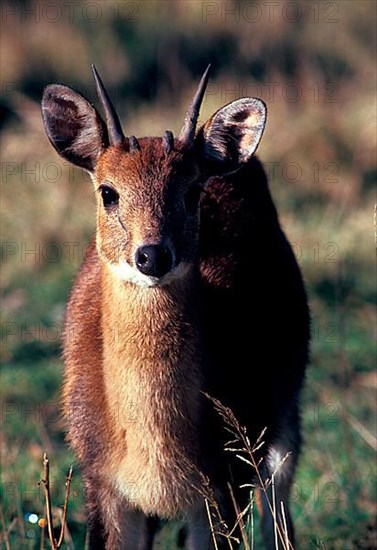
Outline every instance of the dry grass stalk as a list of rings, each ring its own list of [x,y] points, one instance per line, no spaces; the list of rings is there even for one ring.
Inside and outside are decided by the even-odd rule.
[[[55,539],[53,531],[53,525],[51,501],[50,489],[49,464],[49,460],[46,453],[44,453],[43,460],[43,466],[44,470],[42,482],[44,487],[46,506],[47,525],[49,538],[52,546],[52,550],[60,550],[64,537],[67,513],[68,507],[70,487],[73,472],[73,468],[71,467],[67,476],[65,496],[60,532],[58,540]]]
[[[288,531],[286,519],[285,511],[283,502],[281,502],[281,510],[283,521],[284,529],[285,541],[287,548],[289,548],[289,544]]]
[[[218,550],[217,542],[216,541],[216,537],[213,525],[212,518],[209,506],[208,500],[209,499],[205,498],[205,502],[206,510],[210,527],[211,533],[212,538],[215,550]]]
[[[219,536],[225,537],[228,541],[229,547],[232,549],[231,535],[228,527],[225,521],[222,519],[220,510],[216,499],[210,484],[209,480],[202,472],[198,471],[198,473],[201,478],[201,483],[200,494],[204,497],[206,509],[212,537],[215,549],[217,549],[217,541],[216,537]]]
[[[290,454],[288,453],[284,456],[269,479],[263,480],[260,467],[263,459],[256,462],[254,454],[264,445],[263,438],[267,428],[263,430],[254,445],[251,444],[247,434],[246,428],[240,425],[232,410],[224,406],[221,402],[207,394],[204,395],[212,401],[217,412],[224,421],[225,429],[232,435],[232,439],[226,443],[225,448],[226,451],[235,453],[237,458],[243,461],[253,468],[255,472],[258,486],[265,496],[268,507],[273,519],[274,524],[275,546],[279,548],[279,540],[284,550],[294,550],[292,543],[288,539],[285,515],[283,515],[284,533],[277,519],[277,514],[274,478],[276,474]],[[239,522],[238,512],[239,513],[238,505],[235,509],[237,513],[237,520],[235,526],[229,533],[233,533]],[[271,503],[268,492],[271,487],[272,499]],[[246,487],[246,484],[241,487]]]
[[[6,550],[10,550],[11,546],[10,548],[9,534],[7,529],[4,516],[2,506],[0,506],[0,518],[2,530],[2,537],[4,541]]]
[[[228,482],[228,487],[230,492],[232,503],[237,515],[236,521],[231,533],[235,531],[235,530],[239,525],[242,539],[244,546],[244,550],[250,550],[250,545],[247,539],[246,528],[244,520],[244,516],[246,515],[251,508],[252,502],[251,498],[250,502],[243,511],[241,511],[235,498],[232,487]]]

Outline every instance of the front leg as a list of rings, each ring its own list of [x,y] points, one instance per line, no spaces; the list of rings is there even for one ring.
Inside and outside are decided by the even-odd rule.
[[[124,498],[118,495],[116,491],[105,482],[101,482],[91,477],[86,477],[85,481],[86,491],[86,505],[88,514],[89,550],[152,550],[153,541],[157,520],[147,516],[141,511],[131,507]]]
[[[291,488],[298,457],[300,442],[299,432],[295,430],[294,433],[295,437],[287,437],[290,433],[285,431],[285,436],[272,444],[269,450],[268,457],[266,457],[266,468],[263,469],[263,476],[271,480],[273,475],[273,483],[270,483],[266,492],[259,488],[257,501],[261,517],[261,524],[263,539],[265,544],[266,550],[291,550],[294,546],[294,529],[289,508],[289,501]]]
[[[213,513],[213,508],[210,504],[208,512],[204,501],[195,511],[189,514],[188,519],[188,537],[187,544],[188,550],[213,550],[216,548],[220,550],[225,549],[229,550],[232,544],[235,549],[238,546],[233,539],[229,539],[226,535],[232,532],[232,536],[240,538],[240,533],[238,528],[234,529],[237,519],[233,504],[226,491],[217,490],[214,497],[216,500],[216,513]],[[211,513],[211,519],[207,516]],[[215,537],[216,543],[214,541]]]
[[[261,527],[263,539],[266,550],[292,550],[294,546],[294,531],[289,508],[289,502],[290,484],[285,481],[284,478],[277,475],[274,481],[274,486],[269,485],[266,493],[260,489],[257,490],[257,497],[258,507],[261,517]]]
[[[204,501],[202,505],[188,515],[188,533],[187,546],[189,550],[209,550],[213,549],[212,540],[208,518]]]

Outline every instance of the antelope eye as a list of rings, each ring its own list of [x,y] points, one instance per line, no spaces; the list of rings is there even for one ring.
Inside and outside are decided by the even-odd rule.
[[[195,213],[198,207],[202,191],[204,190],[198,185],[193,185],[186,193],[184,199],[186,211],[188,213]]]
[[[105,185],[101,185],[100,187],[101,197],[102,195],[103,204],[105,208],[117,205],[119,202],[119,194],[112,187]]]

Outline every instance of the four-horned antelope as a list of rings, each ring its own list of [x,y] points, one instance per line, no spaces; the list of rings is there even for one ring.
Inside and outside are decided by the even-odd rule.
[[[300,447],[298,400],[308,356],[309,318],[303,282],[293,253],[279,223],[262,166],[254,155],[266,123],[266,107],[260,99],[242,98],[222,107],[196,132],[196,125],[208,78],[207,68],[190,105],[178,139],[168,130],[163,137],[143,138],[125,137],[116,113],[97,71],[93,68],[97,90],[106,119],[106,125],[94,107],[78,93],[63,85],[50,85],[45,89],[42,104],[44,124],[49,140],[61,156],[91,173],[98,204],[97,232],[73,288],[66,315],[64,407],[69,428],[69,440],[77,454],[85,482],[91,548],[138,550],[152,547],[155,518],[186,517],[188,524],[188,546],[194,550],[213,547],[203,492],[203,478],[208,480],[225,523],[232,528],[235,520],[234,497],[242,511],[250,493],[238,487],[253,481],[254,471],[232,453],[223,451],[228,435],[208,393],[229,408],[254,442],[265,427],[264,445],[256,452],[264,478],[270,476],[283,458],[290,453],[275,475],[275,522],[262,491],[259,500],[266,547],[275,548],[276,529],[282,537],[278,547],[287,548],[294,538],[287,502]],[[226,543],[223,535],[217,535],[218,547]]]

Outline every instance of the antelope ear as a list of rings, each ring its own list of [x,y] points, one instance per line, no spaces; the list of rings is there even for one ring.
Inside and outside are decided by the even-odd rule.
[[[217,111],[207,122],[201,130],[204,149],[204,157],[211,173],[220,175],[236,171],[248,161],[257,148],[263,133],[266,124],[267,110],[265,103],[261,100],[256,98],[243,98],[232,102]]]
[[[43,94],[42,103],[42,115],[46,133],[52,145],[61,156],[70,162],[93,173],[99,155],[104,150],[108,143],[107,131],[104,123],[96,110],[83,96],[66,86],[54,84],[46,87]]]

